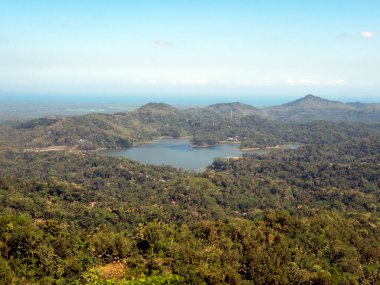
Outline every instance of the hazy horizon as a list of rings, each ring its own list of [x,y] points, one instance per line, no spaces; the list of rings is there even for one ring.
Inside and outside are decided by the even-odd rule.
[[[189,96],[183,97],[162,95],[158,96],[143,97],[136,95],[91,95],[83,96],[68,95],[52,96],[47,94],[41,95],[20,94],[15,96],[9,96],[5,99],[3,99],[0,108],[0,121],[17,118],[22,119],[29,119],[38,117],[53,116],[60,116],[83,115],[90,113],[114,113],[130,111],[150,102],[165,103],[172,105],[178,108],[185,109],[195,107],[202,107],[213,104],[238,102],[250,105],[259,108],[284,104],[304,97],[297,97],[293,96],[285,97],[267,98],[264,96],[260,97],[226,96],[222,97],[218,96]],[[352,100],[346,97],[342,102],[347,103],[351,102],[372,103],[380,103],[380,99],[376,102],[370,98],[351,98]],[[325,98],[323,99],[337,100],[337,98]]]
[[[275,96],[249,96],[234,94],[214,95],[216,94],[185,94],[187,95],[161,94],[144,95],[140,94],[128,94],[124,95],[120,94],[57,94],[11,94],[11,96],[7,96],[2,99],[3,105],[28,104],[43,104],[47,105],[62,104],[121,104],[142,105],[151,102],[160,102],[177,105],[204,105],[220,103],[224,103],[239,102],[259,107],[279,105],[303,98],[310,94],[296,95],[288,95],[284,94]],[[352,96],[320,96],[316,94],[311,94],[324,99],[346,103],[360,102],[363,103],[380,103],[380,97]]]

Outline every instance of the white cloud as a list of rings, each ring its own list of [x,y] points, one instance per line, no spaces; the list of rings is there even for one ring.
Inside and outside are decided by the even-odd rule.
[[[134,85],[157,85],[161,83],[158,80],[154,79],[132,79],[126,80],[124,79],[120,80],[123,82],[130,83]]]
[[[320,85],[320,81],[313,80],[307,79],[299,79],[295,80],[287,80],[287,83],[290,85]]]
[[[340,79],[338,80],[328,81],[324,84],[327,85],[334,86],[338,86],[345,85],[345,81]]]
[[[174,44],[168,41],[164,40],[158,40],[154,42],[156,46],[161,47],[169,47],[174,46]]]
[[[185,79],[169,79],[168,78],[167,83],[174,85],[202,85],[208,83],[208,81],[204,79],[189,79],[183,78]]]
[[[362,31],[360,35],[365,38],[374,38],[375,36],[376,35],[372,32],[368,31]]]
[[[239,86],[251,87],[260,86],[269,86],[273,85],[270,83],[272,82],[266,81],[246,80],[248,81],[241,81],[236,84]]]
[[[323,81],[306,79],[298,79],[296,80],[287,80],[287,84],[289,85],[296,86],[308,86],[312,85],[327,86],[340,86],[345,85],[345,81],[340,79],[338,80]]]

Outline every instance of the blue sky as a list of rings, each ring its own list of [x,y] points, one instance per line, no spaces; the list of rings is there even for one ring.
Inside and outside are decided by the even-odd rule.
[[[152,0],[119,1],[51,0],[0,0],[0,94],[128,94],[182,96],[230,96],[299,97],[310,93],[330,99],[380,101],[380,0],[313,1],[285,0],[229,0],[178,0],[174,1]]]

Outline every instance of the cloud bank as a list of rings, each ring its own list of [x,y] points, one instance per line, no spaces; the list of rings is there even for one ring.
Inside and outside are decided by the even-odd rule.
[[[305,79],[295,79],[297,80],[290,79],[292,80],[287,80],[287,84],[293,86],[306,86],[310,85],[325,86],[340,86],[345,85],[345,81],[340,79],[338,80],[321,81],[317,80]]]

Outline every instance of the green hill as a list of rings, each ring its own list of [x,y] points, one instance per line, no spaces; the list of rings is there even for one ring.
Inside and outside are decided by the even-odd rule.
[[[319,120],[353,122],[380,123],[380,104],[345,103],[323,99],[312,95],[307,95],[306,97],[278,106],[270,107],[263,109],[267,114],[274,119],[284,121],[305,122]]]
[[[265,110],[270,114],[278,116],[280,120],[273,120],[265,116],[262,110],[240,103],[231,103],[211,105],[206,107],[181,110],[163,103],[149,103],[136,110],[127,113],[105,114],[92,114],[81,116],[75,116],[58,119],[42,118],[0,127],[0,131],[4,134],[1,139],[3,150],[10,146],[26,149],[56,146],[65,146],[85,150],[93,150],[99,148],[120,148],[127,147],[157,139],[163,136],[173,137],[192,136],[192,143],[197,146],[214,145],[231,137],[237,137],[242,147],[264,147],[295,142],[308,143],[315,141],[334,142],[339,138],[343,140],[349,136],[364,136],[370,132],[379,133],[379,124],[367,125],[363,124],[314,121],[326,112],[339,112],[336,110],[344,110],[356,108],[346,104],[321,99],[310,95],[306,98],[295,101],[279,107],[282,111]],[[308,123],[294,123],[293,120],[310,121],[306,117],[313,121]],[[285,118],[289,112],[291,118]],[[371,110],[366,116],[371,117]],[[324,118],[329,119],[328,113]],[[370,108],[367,106],[359,108]]]

